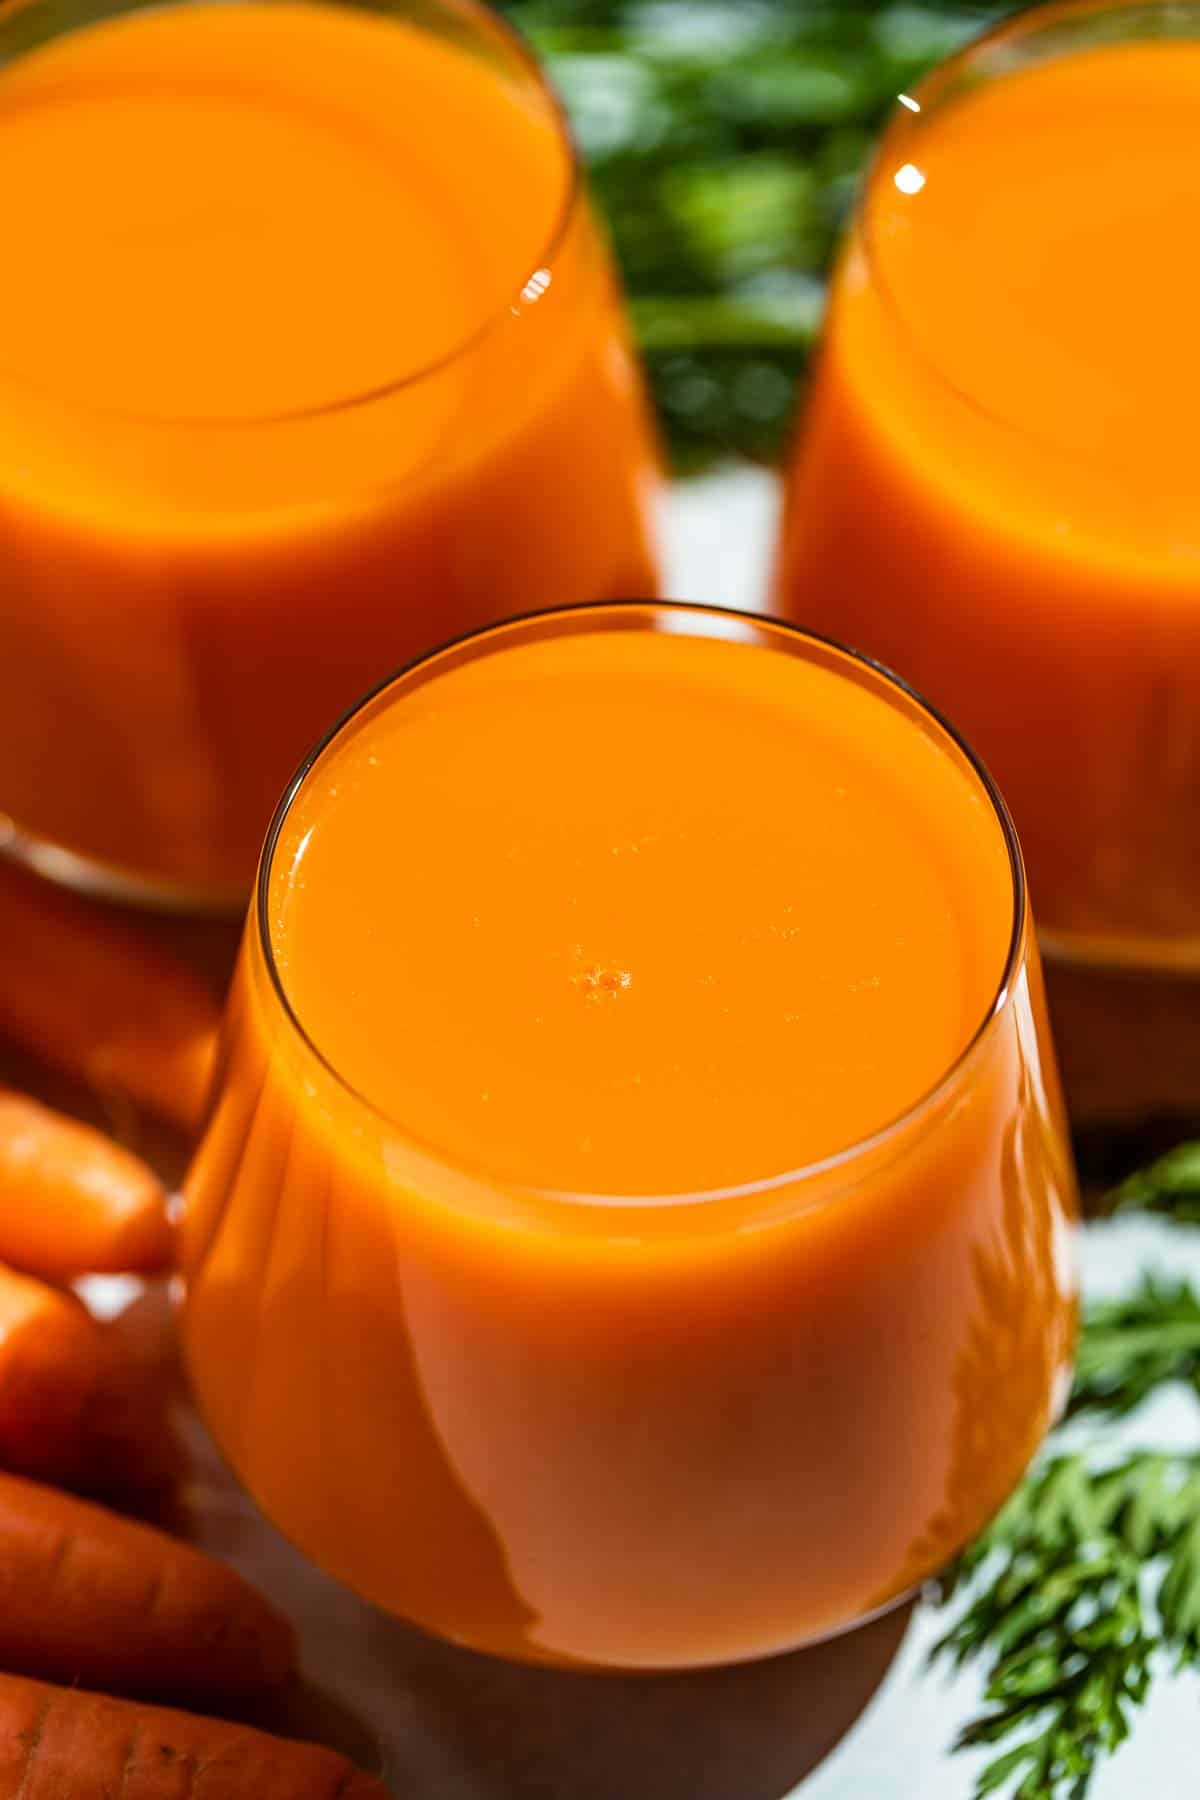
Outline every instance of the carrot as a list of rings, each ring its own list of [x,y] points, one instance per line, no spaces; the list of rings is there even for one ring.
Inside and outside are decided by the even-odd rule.
[[[52,1280],[67,1281],[86,1272],[159,1272],[171,1262],[172,1240],[163,1186],[145,1164],[99,1132],[54,1112],[26,1096],[0,1088],[0,1260]]]
[[[169,1428],[162,1397],[113,1328],[96,1322],[76,1298],[0,1266],[0,1468],[88,1493],[146,1497],[169,1490],[182,1472],[181,1452]]]
[[[215,1056],[217,1013],[215,1001],[197,975],[124,924],[8,862],[0,860],[0,1033],[102,1093],[123,1095],[189,1132],[198,1124],[206,1099]]]
[[[350,1800],[386,1800],[386,1790],[339,1755],[321,1747],[282,1740],[245,1727],[13,1677],[0,1676],[0,1800],[190,1800]]]
[[[127,1520],[88,1502],[17,1477],[0,1475],[0,1669],[19,1669],[28,1674],[130,1694],[164,1697],[208,1704],[243,1700],[281,1685],[294,1668],[294,1632],[285,1619],[230,1567],[150,1526]]]

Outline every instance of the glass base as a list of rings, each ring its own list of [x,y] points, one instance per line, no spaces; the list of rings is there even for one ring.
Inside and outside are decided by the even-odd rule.
[[[551,1671],[558,1674],[621,1679],[680,1677],[752,1667],[816,1651],[873,1625],[900,1609],[911,1609],[927,1587],[925,1583],[908,1584],[896,1594],[823,1628],[743,1651],[665,1662],[628,1660],[599,1662],[550,1653],[539,1654],[535,1647],[501,1653],[452,1636],[429,1625],[408,1620],[399,1621],[436,1642],[510,1667]]]
[[[1077,1133],[1099,1130],[1135,1131],[1151,1122],[1163,1122],[1167,1137],[1173,1120],[1179,1137],[1200,1115],[1200,960],[1153,966],[1087,959],[1067,953],[1051,934],[1043,937],[1046,983],[1053,1029],[1071,1122]]]
[[[1082,969],[1139,972],[1166,977],[1192,975],[1200,980],[1200,936],[1179,938],[1112,936],[1059,932],[1039,926],[1039,942],[1045,959]]]
[[[0,854],[48,881],[90,899],[153,913],[224,919],[243,915],[248,900],[245,887],[203,890],[143,876],[81,855],[55,842],[35,836],[19,827],[10,817],[0,811]]]

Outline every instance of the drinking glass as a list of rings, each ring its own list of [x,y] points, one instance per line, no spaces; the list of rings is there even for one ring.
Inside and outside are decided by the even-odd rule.
[[[494,627],[420,661],[376,690],[307,759],[280,806],[266,843],[226,1024],[222,1077],[185,1189],[183,1339],[195,1393],[216,1441],[272,1521],[324,1568],[378,1605],[459,1643],[514,1659],[596,1667],[675,1668],[758,1656],[827,1635],[909,1593],[977,1532],[1018,1480],[1065,1395],[1074,1326],[1076,1198],[1019,851],[1003,802],[970,751],[912,692],[874,664],[786,625],[710,608],[644,603],[559,610]]]
[[[9,0],[0,6],[0,198],[7,242],[0,327],[0,841],[48,874],[114,894],[182,906],[243,906],[272,806],[303,748],[384,671],[468,629],[519,611],[535,583],[563,602],[657,590],[652,524],[658,456],[610,262],[559,105],[523,42],[475,0],[370,0],[344,5],[248,0],[218,5],[108,0]]]
[[[1200,1095],[1200,566],[1192,424],[1200,394],[1192,343],[1200,264],[1182,223],[1200,195],[1192,144],[1200,83],[1200,8],[1188,1],[1069,0],[1028,10],[984,35],[900,99],[865,184],[833,284],[824,341],[792,454],[773,600],[783,614],[879,656],[945,709],[985,757],[1013,811],[1027,858],[1073,1108],[1082,1117],[1194,1106]]]

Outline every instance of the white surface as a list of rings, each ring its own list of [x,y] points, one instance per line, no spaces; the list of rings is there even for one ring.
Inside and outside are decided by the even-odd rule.
[[[663,517],[666,597],[754,610],[765,609],[778,510],[778,483],[771,474],[754,468],[734,467],[678,485],[669,494]]]

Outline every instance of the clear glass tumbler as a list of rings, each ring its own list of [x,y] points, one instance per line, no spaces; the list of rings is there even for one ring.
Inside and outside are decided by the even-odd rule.
[[[657,591],[652,519],[658,456],[610,262],[558,102],[521,40],[475,0],[128,4],[128,0],[10,0],[0,6],[0,205],[7,241],[0,324],[0,839],[50,874],[133,897],[187,905],[244,904],[272,806],[303,748],[384,671],[468,629],[516,612],[535,584],[563,602]]]
[[[228,1014],[222,1078],[186,1187],[184,1343],[195,1394],[218,1443],[269,1517],[317,1562],[377,1604],[460,1643],[514,1659],[613,1667],[682,1667],[762,1655],[834,1632],[914,1588],[978,1531],[1018,1480],[1064,1395],[1073,1338],[1075,1193],[1018,846],[1000,798],[969,750],[908,690],[873,664],[787,626],[708,608],[647,604],[566,609],[491,628],[412,666],[361,703],[308,760],[275,816]]]
[[[1200,548],[1193,435],[1200,385],[1192,339],[1200,292],[1200,258],[1184,225],[1200,200],[1194,124],[1200,99],[1200,7],[1187,0],[1068,0],[1027,10],[978,39],[900,100],[867,179],[833,284],[824,340],[791,458],[773,601],[784,615],[879,656],[946,710],[986,758],[1013,810],[1027,859],[1073,1109],[1082,1121],[1200,1107]]]

